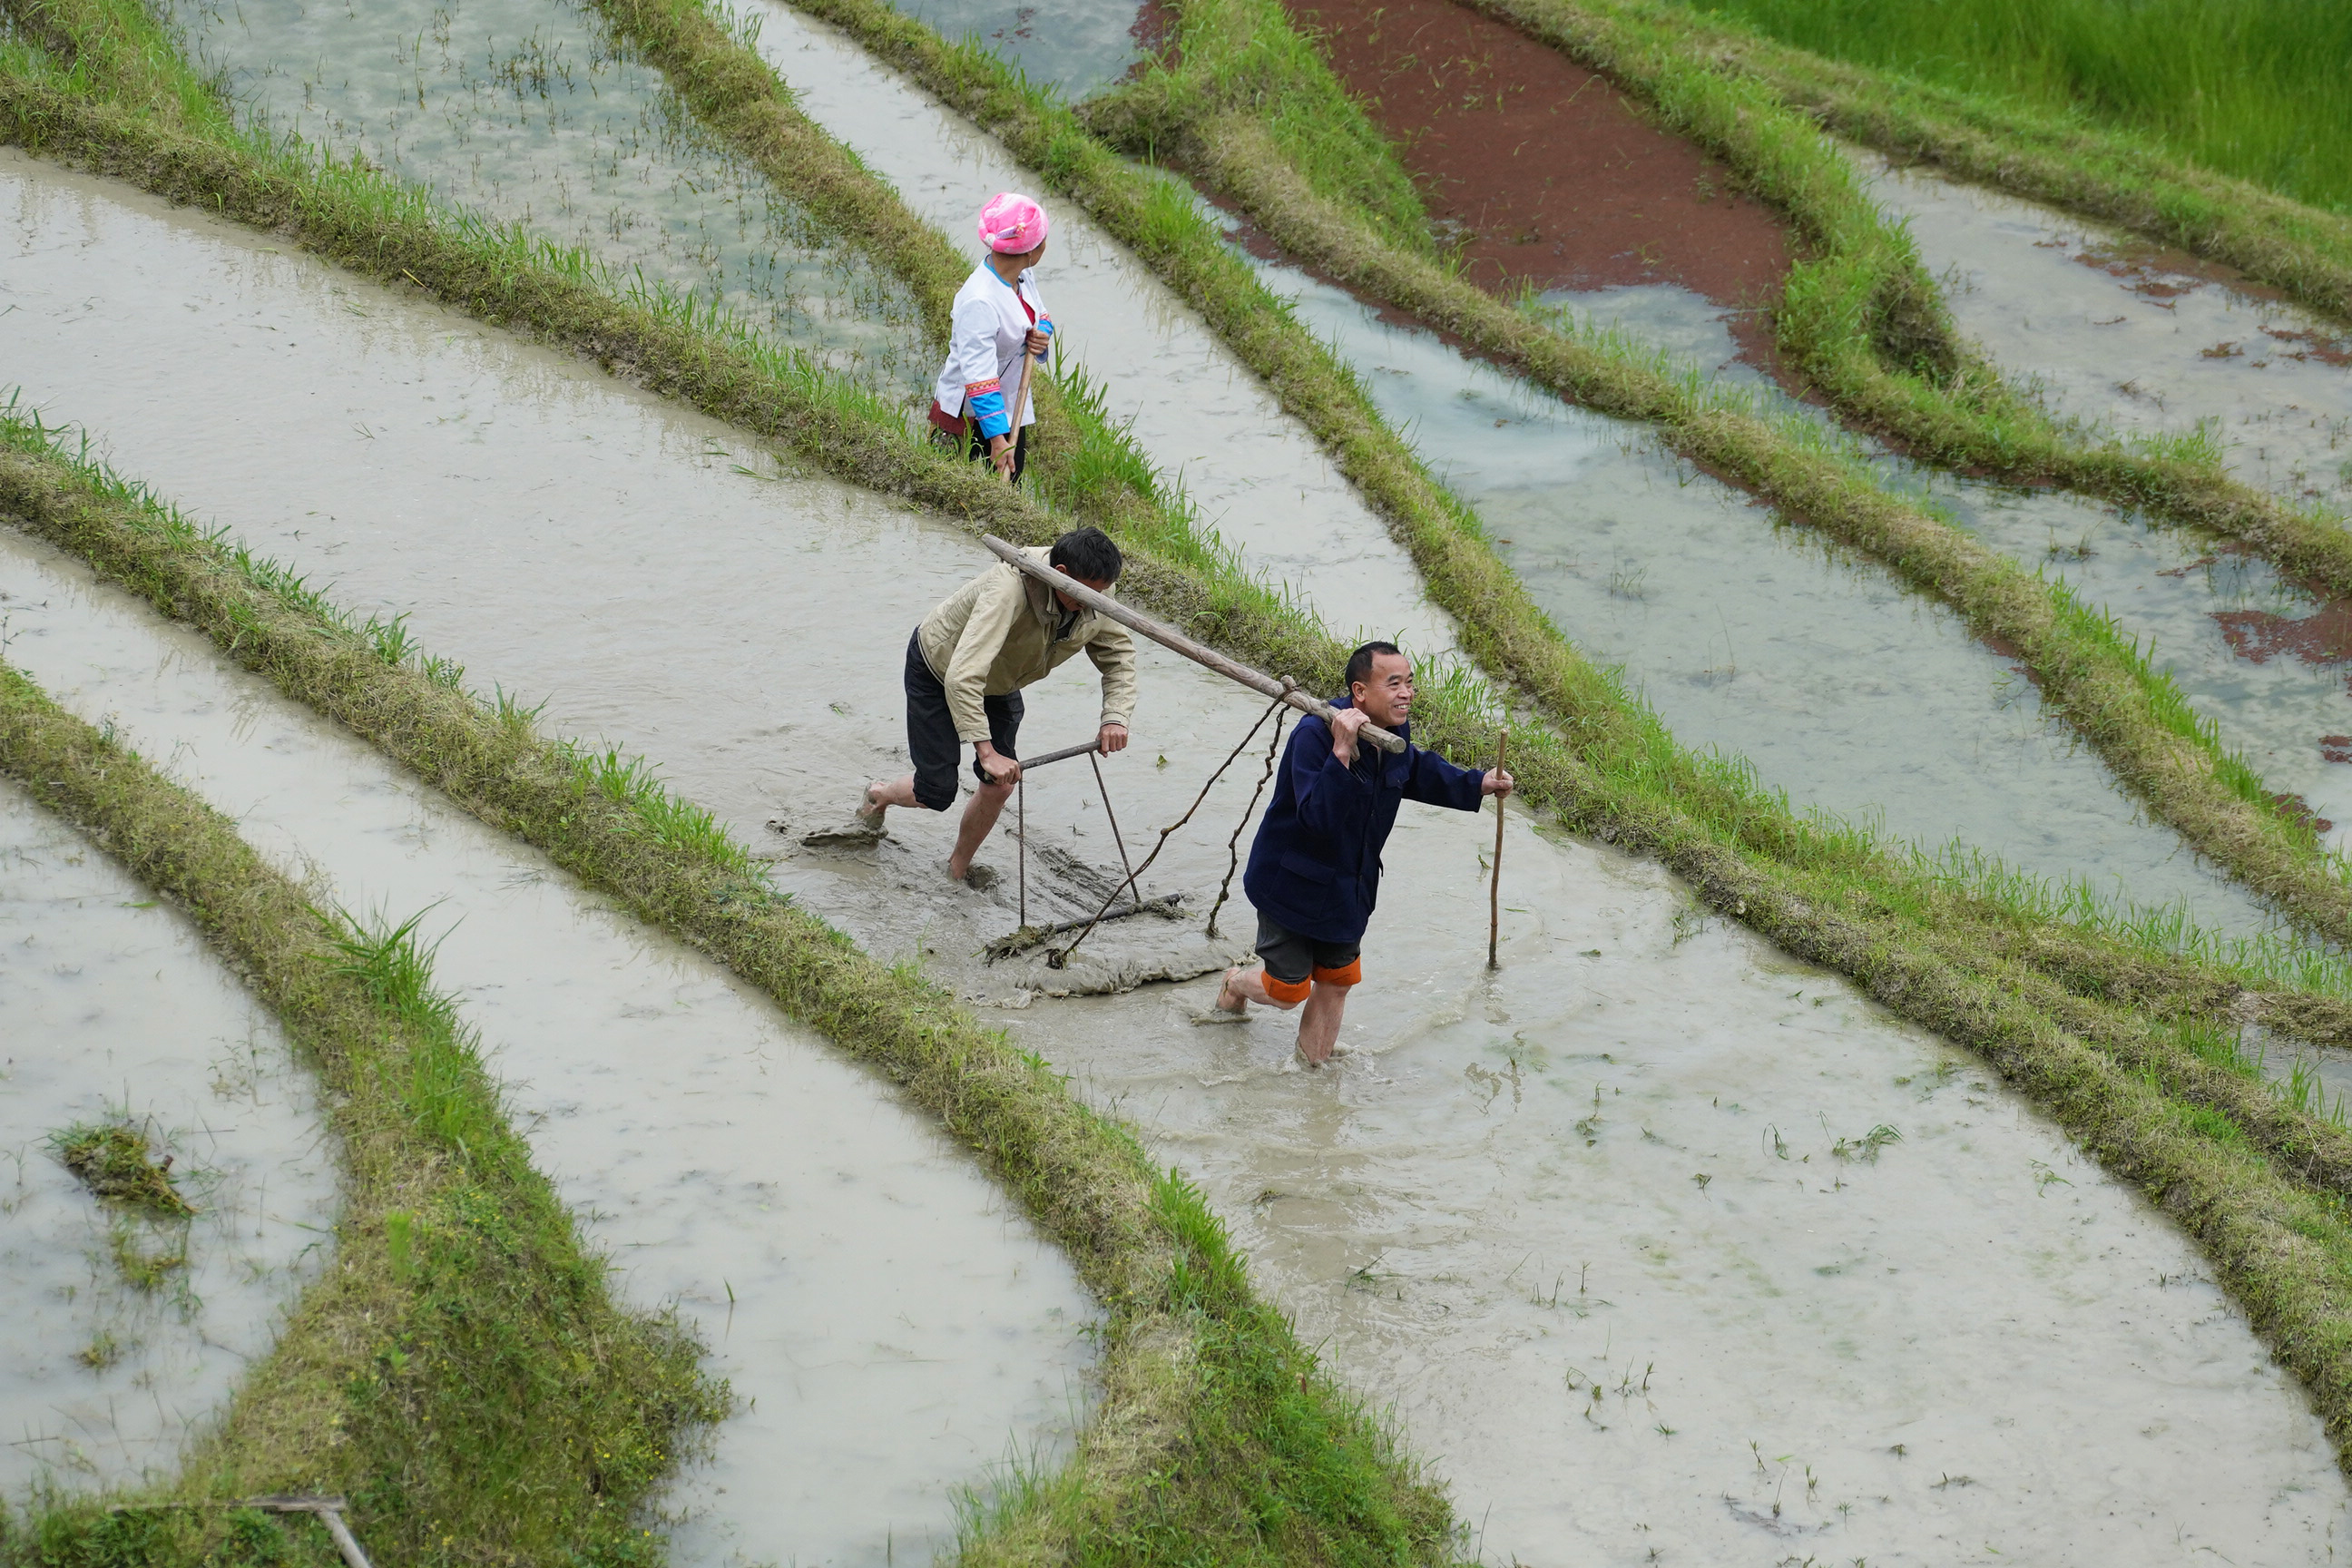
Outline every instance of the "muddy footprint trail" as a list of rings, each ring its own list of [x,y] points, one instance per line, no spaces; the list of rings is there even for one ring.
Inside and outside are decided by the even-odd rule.
[[[158,373],[27,394],[61,416],[80,402],[111,458],[324,584],[352,609],[402,615],[420,644],[546,707],[549,727],[657,757],[677,786],[781,855],[776,881],[879,956],[920,961],[1202,1181],[1271,1288],[1357,1388],[1396,1405],[1415,1450],[1442,1467],[1489,1556],[1811,1550],[1872,1557],[1995,1546],[2042,1560],[2210,1541],[2245,1561],[2306,1561],[2344,1518],[2347,1494],[2323,1432],[2181,1235],[1963,1057],[1703,912],[1655,868],[1514,822],[1502,973],[1484,971],[1483,817],[1416,813],[1392,843],[1391,885],[1414,889],[1416,919],[1376,924],[1366,959],[1382,1004],[1359,1013],[1336,1072],[1291,1072],[1286,1024],[1199,1025],[1211,983],[1058,1000],[976,954],[1012,926],[1013,889],[940,892],[947,825],[899,819],[876,853],[798,852],[765,821],[831,815],[900,754],[897,669],[844,627],[903,628],[985,559],[966,534],[845,487],[782,474],[723,429],[476,325],[337,275],[224,225],[33,164],[18,166],[19,201],[69,203],[83,299],[102,257],[127,256],[161,306],[152,318],[82,315],[141,342]],[[1105,770],[1135,848],[1181,809],[1260,706],[1192,667],[1147,652],[1139,743]],[[1041,773],[1027,803],[1034,858],[1102,869],[1117,860],[1087,774]],[[1146,888],[1206,902],[1253,777],[1231,776]],[[1092,727],[1089,682],[1071,671],[1038,691],[1024,734],[1049,746]],[[204,353],[169,352],[150,329],[190,305],[217,311]],[[257,377],[217,323],[261,316],[272,375]],[[255,385],[281,388],[265,420],[249,417]],[[1003,1228],[977,1214],[958,1224],[968,1243]]]

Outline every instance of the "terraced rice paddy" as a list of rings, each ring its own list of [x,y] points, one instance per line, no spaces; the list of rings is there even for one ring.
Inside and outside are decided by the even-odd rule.
[[[841,826],[861,784],[901,770],[900,649],[928,609],[982,568],[982,527],[1051,531],[1067,519],[915,504],[426,297],[127,183],[0,149],[0,365],[26,415],[88,434],[89,453],[277,566],[238,570],[310,613],[352,616],[377,688],[425,695],[355,710],[281,629],[209,616],[160,563],[195,537],[152,530],[130,570],[41,489],[61,465],[11,448],[0,658],[230,820],[308,899],[415,943],[498,1085],[502,1110],[618,1298],[726,1381],[708,1420],[677,1410],[631,1503],[628,1553],[686,1564],[1351,1557],[1478,1562],[2332,1560],[2351,1523],[2333,1344],[2344,1228],[2330,956],[2118,786],[2074,721],[1951,609],[1828,546],[1632,421],[1543,392],[1228,231],[1286,320],[1365,390],[1381,441],[1402,432],[1477,536],[1573,646],[1622,676],[1683,745],[1762,782],[1738,798],[1792,866],[1809,814],[2032,877],[2084,885],[2108,923],[2071,924],[2089,905],[1955,902],[1930,933],[1961,1002],[1996,1018],[1985,1056],[1906,1021],[1917,970],[1891,971],[1853,951],[1925,942],[1863,883],[1796,882],[1845,924],[1793,957],[1724,879],[1627,852],[1610,816],[1590,837],[1514,803],[1498,838],[1487,815],[1408,808],[1387,851],[1363,984],[1329,1070],[1305,1070],[1286,1016],[1210,1010],[1218,970],[1248,942],[1245,903],[1199,929],[1228,866],[1227,836],[1253,809],[1255,753],[1202,787],[1264,703],[1195,664],[1146,646],[1133,746],[1101,767],[1040,772],[983,853],[992,886],[940,875],[953,824],[895,812],[867,847],[803,842]],[[4,1473],[8,1507],[89,1534],[187,1500],[173,1491],[181,1462],[207,1508],[332,1474],[297,1418],[267,1474],[202,1468],[251,1418],[231,1362],[264,1348],[333,1258],[406,1280],[429,1225],[339,1207],[338,1149],[320,1130],[307,1023],[280,1023],[205,951],[201,900],[184,920],[52,809],[60,784],[21,763],[1,789],[0,952],[11,1026],[46,1019],[0,1100],[20,1161],[0,1216],[18,1331],[0,1406],[55,1450]],[[370,159],[452,204],[593,256],[593,287],[668,289],[884,395],[919,390],[937,350],[865,237],[832,234],[617,45],[591,13],[506,0],[411,13],[289,4],[175,12],[254,122]],[[1599,730],[1501,669],[1488,605],[1438,610],[1425,541],[1365,475],[1384,459],[1256,373],[1233,311],[1048,193],[1061,365],[1181,491],[1132,587],[1158,605],[1253,574],[1341,640],[1399,632],[1449,702],[1507,704],[1522,736]],[[1966,530],[2010,557],[2062,574],[2128,634],[2262,771],[2328,816],[2336,703],[2331,608],[2247,559],[2061,493],[2015,492],[1880,452],[1895,493],[1934,492]],[[1039,182],[1003,144],[850,35],[777,4],[727,19],[802,110],[968,250],[982,197]],[[199,1208],[164,1291],[141,1290],[100,1206],[37,1141],[111,1117],[171,1153]],[[683,890],[585,859],[520,772],[486,787],[475,761],[415,739],[484,693],[485,724],[570,742],[564,814],[653,805],[618,831],[664,866],[709,853],[711,879]],[[1630,349],[1695,355],[1779,406],[1737,303],[1675,281],[1552,277],[1543,303],[1612,313]],[[1135,59],[1137,13],[920,12],[1076,97]],[[1198,796],[1142,883],[1174,916],[1106,925],[1066,969],[988,945],[1031,921],[1083,917]],[[1096,683],[1082,661],[1028,692],[1024,751],[1093,732]],[[411,1479],[346,1481],[362,1532],[410,1529]],[[817,957],[786,963],[729,922],[822,920]],[[1245,1267],[1186,1216],[1185,1190],[1116,1175],[1116,1156],[1195,1185]],[[1551,804],[1604,794],[1623,759],[1573,750]],[[2242,934],[2292,967],[2193,970]],[[1486,963],[1490,857],[1502,853],[1498,969]],[[0,1514],[0,1564],[41,1560]]]
[[[342,7],[285,0],[247,5],[192,0],[163,7],[202,69],[215,77],[248,122],[299,137],[336,156],[360,155],[455,205],[558,246],[579,247],[620,279],[724,310],[824,364],[897,395],[913,395],[935,369],[914,340],[914,312],[902,287],[841,246],[694,121],[653,69],[630,58],[578,7],[510,0]]]
[[[0,1344],[0,1489],[17,1499],[37,1486],[130,1485],[173,1470],[187,1432],[225,1400],[245,1365],[268,1347],[284,1310],[331,1258],[340,1151],[320,1123],[315,1089],[276,1023],[215,961],[189,924],[112,865],[97,846],[49,818],[12,785],[0,792],[0,993],[6,996],[5,1082],[0,1084],[0,1146],[7,1158],[0,1215],[0,1310],[9,1327]],[[152,1165],[171,1158],[170,1177],[193,1215],[100,1197],[63,1162],[61,1144],[74,1128],[128,1128]],[[18,580],[1,597],[14,662],[39,642],[47,605]]]
[[[1050,1456],[1083,1404],[1087,1308],[1068,1271],[937,1136],[729,981],[396,773],[373,756],[115,595],[81,587],[60,563],[16,543],[8,561],[16,666],[89,720],[109,719],[148,755],[168,756],[205,797],[237,808],[245,832],[290,863],[319,866],[342,906],[399,921],[420,915],[441,976],[477,1026],[545,1166],[642,1300],[678,1303],[703,1334],[741,1405],[666,1507],[678,1551],[699,1561],[760,1560],[762,1542],[788,1534],[830,1555],[861,1558],[893,1542],[927,1552],[951,1541],[958,1487],[981,1487],[1009,1456]],[[445,454],[502,442],[506,416],[549,413],[545,402],[497,394],[570,369],[499,340],[434,352],[451,322],[218,231],[208,234],[71,186],[52,195],[78,204],[129,255],[194,286],[175,299],[298,328],[286,350],[302,363],[302,340],[354,367],[348,391],[389,374],[412,425],[441,432]],[[565,418],[565,447],[607,439],[679,452],[689,474],[705,468],[690,425],[593,390],[604,419]],[[341,400],[335,414],[353,451],[377,449],[355,426],[392,425],[389,410]],[[329,521],[296,529],[341,555],[348,542]],[[347,470],[362,492],[388,493],[364,465]],[[737,503],[756,517],[757,486],[738,480]],[[382,538],[399,520],[379,515],[360,526]],[[280,494],[344,500],[307,483]]]
[[[2322,505],[2340,517],[2352,503],[2352,329],[2300,309],[2227,268],[2011,197],[1865,158],[1871,194],[1906,223],[1928,268],[1943,278],[1957,325],[2003,368],[2029,378],[2059,412],[2093,426],[2135,437],[2204,434],[2221,447],[2237,476],[2295,502]]]

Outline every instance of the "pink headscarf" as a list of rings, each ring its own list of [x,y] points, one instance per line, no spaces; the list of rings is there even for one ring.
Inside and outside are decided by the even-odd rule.
[[[1025,254],[1045,243],[1050,224],[1044,210],[1028,196],[1008,192],[992,196],[980,211],[978,228],[981,240],[993,251],[1003,254]]]

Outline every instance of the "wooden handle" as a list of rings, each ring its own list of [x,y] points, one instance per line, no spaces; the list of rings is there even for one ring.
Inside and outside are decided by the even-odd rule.
[[[1099,751],[1099,736],[1097,740],[1049,752],[1033,759],[1017,759],[1024,774],[1030,771],[1051,763]]]
[[[1497,794],[1495,850],[1490,879],[1490,924],[1489,969],[1498,968],[1500,864],[1504,845],[1504,816],[1505,797]],[[1507,728],[1498,730],[1496,773],[1505,772],[1507,741]]]
[[[1329,703],[1298,689],[1295,682],[1281,680],[1241,664],[1158,621],[1083,584],[1061,571],[1034,560],[1018,547],[992,535],[982,535],[982,542],[1000,558],[1084,605],[1268,698],[1279,698],[1300,711],[1331,721],[1337,711]],[[1401,754],[1406,748],[1405,740],[1367,721],[1358,734],[1385,752]]]

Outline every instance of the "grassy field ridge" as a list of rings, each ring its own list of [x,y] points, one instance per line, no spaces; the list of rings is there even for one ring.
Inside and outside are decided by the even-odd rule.
[[[1731,763],[1691,757],[1541,621],[1507,616],[1486,635],[1519,637],[1564,702],[1559,721],[1514,723],[1514,752],[1527,793],[1573,827],[1657,858],[1689,879],[1706,904],[1854,979],[1906,1016],[1988,1053],[2121,1173],[2172,1202],[2330,1413],[2346,1408],[2333,1206],[2342,1131],[2280,1099],[2210,1026],[2212,1009],[2235,1003],[2282,1008],[2314,1027],[2342,1016],[2341,994],[2292,992],[2282,971],[2175,954],[2137,931],[2053,921],[2026,895],[1957,868],[1891,854],[1866,835],[1792,813]],[[606,363],[662,378],[697,403],[707,361],[770,436],[799,452],[793,392],[760,394],[766,362],[662,320],[645,304],[574,297],[589,288],[379,196],[335,209],[338,187],[235,147],[190,148],[134,115],[114,115],[20,77],[0,106],[19,125],[65,129],[63,146],[149,184],[182,189],[249,223],[266,214],[303,242],[381,278],[405,276],[581,352],[629,344]],[[1262,586],[1138,548],[1130,581],[1136,597],[1244,658],[1326,679],[1343,649]],[[177,544],[116,571],[168,612],[192,621],[246,662],[297,658],[317,637],[316,610],[249,576],[208,597],[185,584],[230,569]],[[755,908],[724,852],[689,832],[667,842],[615,826],[614,854],[665,854],[639,906],[732,964],[758,962],[720,939]],[[1052,525],[1023,499],[876,426],[868,444],[888,485],[950,498],[950,514],[1023,538]],[[287,689],[356,727],[464,801],[471,775],[448,775],[444,742],[409,743],[370,714],[374,687],[340,689],[302,665],[271,672]],[[1145,174],[1104,194],[1189,265],[1242,267],[1215,244],[1188,251],[1201,226],[1183,195]],[[1180,1355],[1256,1344],[1253,1389],[1287,1400],[1282,1334],[1265,1320],[1246,1335],[1223,1326],[1139,1337]],[[1494,719],[1474,686],[1433,689],[1417,721],[1431,739],[1472,761],[1488,753]],[[1454,591],[1498,581],[1491,552],[1465,548],[1451,500],[1431,486],[1426,521]],[[1283,1465],[1250,1463],[1256,1490],[1209,1483],[1153,1506],[1255,1497],[1245,1517],[1262,1520],[1315,1491],[1291,1492]],[[1398,487],[1429,484],[1407,451],[1375,421],[1354,430],[1350,455]],[[1109,180],[1134,174],[1073,123],[1044,118],[1045,153]],[[1025,1513],[990,1541],[1074,1540],[1072,1519],[1134,1521],[1126,1505],[1088,1516],[1076,1505]],[[1404,1521],[1409,1540],[1433,1541],[1433,1524],[1408,1473],[1377,1469],[1401,1503],[1355,1518]],[[1097,1430],[1167,1431],[1150,1412],[1203,1418],[1181,1397]],[[829,972],[811,979],[814,1007],[841,1006],[844,1029],[861,1021]],[[281,610],[301,628],[265,651],[248,626]],[[478,812],[530,837],[532,820],[478,794]],[[420,668],[378,662],[351,679],[432,681]],[[1283,353],[1301,347],[1276,320],[1243,321]],[[1313,1402],[1271,1429],[1317,1436]],[[928,999],[926,1021],[945,1032],[960,1012]],[[577,788],[577,772],[549,783],[545,801]],[[1016,92],[999,102],[1014,118],[1036,108]],[[99,542],[81,538],[68,546],[104,563]],[[1079,1485],[1070,1497],[1132,1495]],[[1212,1421],[1259,1410],[1254,1397]],[[974,67],[982,96],[1002,87]],[[1328,357],[1276,367],[1312,372]],[[911,47],[946,47],[919,33]]]
[[[91,837],[134,877],[183,910],[281,1023],[319,1080],[344,1182],[332,1255],[214,1430],[195,1442],[175,1483],[112,1493],[118,1513],[86,1500],[10,1522],[0,1510],[0,1563],[14,1568],[338,1561],[322,1527],[224,1508],[226,1500],[283,1490],[349,1495],[352,1528],[382,1563],[628,1564],[649,1558],[638,1512],[730,1399],[699,1371],[700,1348],[669,1314],[632,1311],[613,1299],[606,1259],[589,1247],[509,1121],[497,1087],[405,931],[362,931],[328,912],[247,845],[232,823],[110,738],[59,709],[18,672],[0,665],[0,772]],[[17,453],[0,453],[15,481],[32,479]]]

